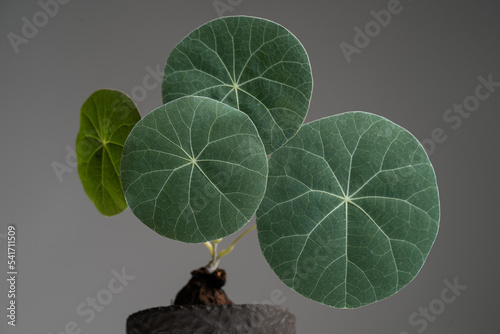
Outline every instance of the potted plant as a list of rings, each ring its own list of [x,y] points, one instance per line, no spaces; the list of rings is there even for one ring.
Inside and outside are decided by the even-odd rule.
[[[192,278],[178,294],[173,306],[145,310],[128,317],[127,333],[295,333],[295,318],[290,312],[277,306],[261,305],[234,305],[223,290],[227,274],[219,267],[220,259],[231,252],[238,240],[256,227],[262,252],[277,276],[292,289],[310,299],[335,308],[357,308],[389,297],[407,285],[419,272],[434,242],[439,226],[439,198],[434,170],[422,145],[407,130],[380,116],[364,112],[345,112],[303,125],[312,94],[313,80],[308,56],[298,39],[282,26],[260,18],[241,16],[216,19],[194,30],[174,48],[167,59],[162,86],[163,104],[142,118],[132,100],[123,93],[112,90],[100,90],[91,95],[81,108],[81,125],[77,140],[78,171],[86,193],[101,213],[108,216],[117,214],[129,207],[139,220],[162,236],[187,243],[204,243],[210,251],[211,261],[205,266],[192,272]],[[219,251],[218,246],[222,238],[241,230],[256,213],[257,224],[246,229],[227,249]]]

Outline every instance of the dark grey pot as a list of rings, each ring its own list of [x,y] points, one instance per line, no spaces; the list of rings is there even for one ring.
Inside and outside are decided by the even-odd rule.
[[[127,334],[244,334],[269,334],[274,333],[295,334],[295,316],[288,310],[279,306],[256,304],[245,304],[243,305],[203,305],[175,306],[150,308],[131,315],[127,320]]]

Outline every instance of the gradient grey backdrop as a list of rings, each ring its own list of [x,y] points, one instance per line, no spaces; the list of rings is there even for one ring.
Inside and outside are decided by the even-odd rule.
[[[6,241],[0,237],[0,333],[43,334],[62,332],[68,322],[75,321],[85,333],[124,334],[126,317],[135,311],[169,303],[188,279],[190,271],[207,263],[209,254],[202,245],[187,245],[160,237],[137,220],[129,210],[113,219],[100,216],[85,195],[75,170],[65,173],[60,183],[52,167],[53,162],[66,163],[66,146],[73,148],[79,125],[79,107],[93,91],[103,87],[119,89],[129,94],[148,74],[147,67],[163,66],[170,51],[191,30],[218,16],[211,0],[184,1],[74,0],[60,7],[59,11],[16,55],[7,38],[8,32],[21,33],[22,17],[31,18],[41,8],[36,1],[0,0],[0,74],[1,80],[0,163],[0,233],[6,233],[9,223],[18,227],[18,327],[7,326],[6,309]],[[500,333],[498,321],[499,274],[498,165],[498,136],[500,88],[455,130],[442,119],[444,111],[474,93],[480,75],[500,81],[499,17],[500,5],[497,1],[460,1],[400,0],[404,10],[348,64],[338,45],[343,41],[353,44],[355,26],[362,27],[372,19],[369,11],[387,8],[388,0],[340,1],[243,0],[230,14],[259,16],[276,21],[291,30],[302,42],[310,55],[315,83],[313,98],[307,121],[351,110],[366,110],[387,117],[411,131],[421,141],[429,137],[434,129],[442,128],[448,138],[430,155],[438,177],[442,208],[440,232],[426,264],[413,282],[393,297],[358,310],[335,310],[308,300],[287,288],[274,274],[261,254],[255,232],[245,239],[222,264],[230,277],[225,291],[237,303],[266,302],[275,289],[282,291],[285,305],[298,316],[298,333],[381,334],[417,333],[418,328],[410,325],[408,316],[440,298],[445,278],[469,287],[433,321],[428,323],[427,334],[460,333]],[[136,277],[90,324],[75,313],[77,306],[107,286],[113,269],[122,270]],[[142,116],[162,103],[159,86],[147,92],[147,99],[138,103]]]

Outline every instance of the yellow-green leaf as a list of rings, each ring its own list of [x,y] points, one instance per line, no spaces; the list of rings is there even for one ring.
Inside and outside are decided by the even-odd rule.
[[[101,214],[108,216],[116,215],[127,208],[122,188],[119,174],[121,157],[124,143],[132,128],[141,118],[136,106],[130,98],[121,92],[114,90],[103,89],[93,93],[82,106],[80,116],[80,128],[76,142],[78,173],[86,193]]]

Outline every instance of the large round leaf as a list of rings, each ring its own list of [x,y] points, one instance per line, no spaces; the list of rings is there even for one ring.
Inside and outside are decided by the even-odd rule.
[[[86,193],[96,207],[103,215],[110,216],[120,213],[127,207],[122,188],[119,175],[120,163],[124,142],[135,124],[141,119],[140,115],[133,101],[127,95],[115,90],[103,89],[92,94],[82,106],[80,114],[80,128],[76,142],[76,149],[78,173]]]
[[[416,276],[425,261],[437,234],[439,221],[439,199],[434,171],[422,146],[408,131],[382,117],[362,112],[350,112],[306,124],[291,141],[271,156],[269,163],[269,182],[265,197],[257,213],[259,241],[264,255],[279,278],[294,290],[315,301],[339,308],[356,308],[388,297],[400,290]]]
[[[238,230],[251,219],[258,207],[265,193],[267,178],[267,159],[264,147],[252,122],[247,115],[225,104],[211,99],[199,97],[185,97],[163,105],[146,116],[135,126],[125,144],[121,167],[121,176],[126,199],[134,214],[144,223],[158,233],[169,238],[186,242],[194,243],[214,240],[226,236]]]
[[[248,114],[257,127],[268,154],[274,152],[297,132],[304,120],[309,107],[312,90],[312,75],[308,57],[299,40],[283,27],[273,22],[258,18],[241,16],[220,18],[205,24],[191,33],[173,49],[166,63],[162,88],[163,99],[164,103],[187,95],[206,96],[223,102]]]

